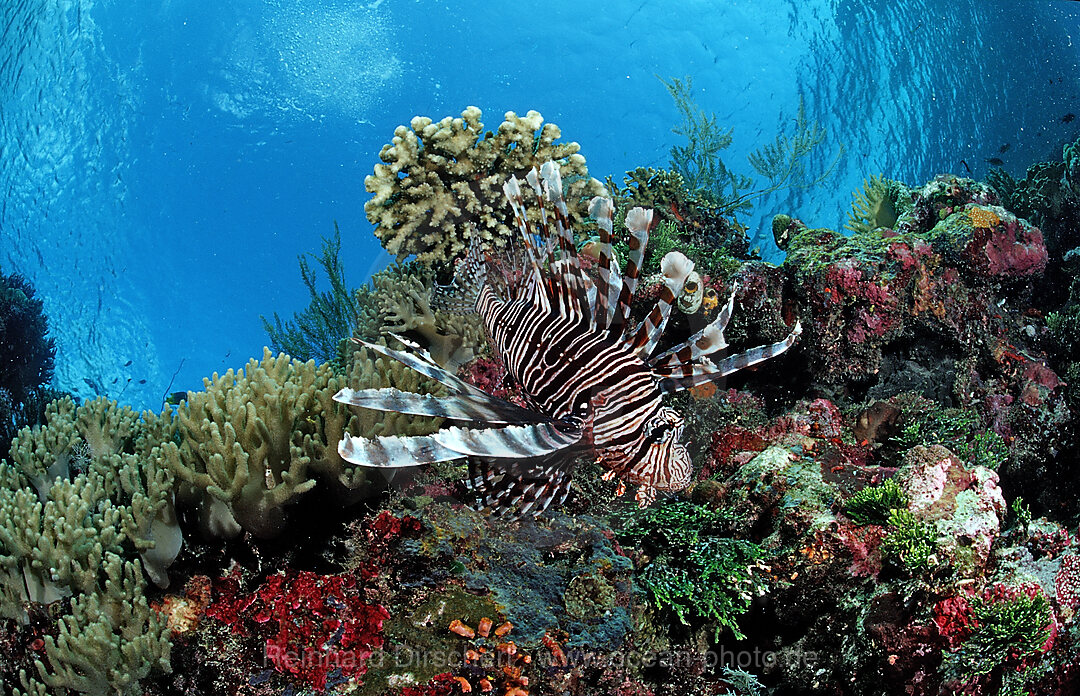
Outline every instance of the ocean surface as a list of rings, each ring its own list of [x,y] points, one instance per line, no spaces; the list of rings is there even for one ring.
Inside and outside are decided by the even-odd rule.
[[[1080,3],[989,0],[879,2],[842,0],[500,2],[239,0],[226,3],[167,0],[134,4],[112,0],[7,0],[0,4],[0,270],[25,274],[43,299],[58,349],[55,385],[85,399],[103,394],[138,407],[158,408],[169,391],[201,388],[202,377],[241,365],[268,341],[259,316],[289,315],[307,305],[296,256],[315,251],[336,220],[343,232],[346,279],[355,286],[389,262],[365,220],[363,182],[395,128],[417,114],[438,119],[478,105],[492,128],[506,111],[538,110],[581,147],[592,175],[602,180],[638,166],[666,166],[679,114],[659,78],[692,77],[696,102],[734,132],[725,160],[734,171],[747,170],[745,158],[793,120],[802,94],[809,116],[826,129],[828,153],[844,149],[834,176],[821,186],[765,199],[745,222],[765,259],[782,259],[767,230],[772,213],[785,210],[811,224],[840,228],[862,179],[880,173],[915,186],[944,171],[983,177],[996,156],[1017,177],[1033,162],[1053,158],[1080,132],[1080,122],[1062,123],[1080,97]]]

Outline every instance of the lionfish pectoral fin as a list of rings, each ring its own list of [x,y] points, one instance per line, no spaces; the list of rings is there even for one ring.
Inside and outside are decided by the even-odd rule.
[[[440,397],[403,391],[393,388],[355,390],[344,388],[333,397],[338,402],[375,410],[423,416],[440,417],[452,420],[473,421],[494,424],[528,424],[548,421],[548,417],[490,395],[478,396],[463,394]]]
[[[515,518],[528,515],[539,515],[553,505],[560,505],[567,497],[572,479],[572,459],[557,455],[553,457],[511,461],[483,458],[469,458],[470,477],[467,481],[467,486],[477,497],[477,507],[490,509],[495,516]]]
[[[399,437],[395,436],[381,436],[371,439],[346,434],[338,445],[338,453],[345,461],[362,466],[390,468],[405,467],[461,459],[464,455],[443,446],[430,436]]]
[[[457,452],[461,455],[507,459],[525,459],[554,453],[569,449],[580,441],[582,434],[580,430],[568,432],[551,422],[531,425],[518,425],[488,429],[472,429],[453,427],[442,430],[432,436],[441,446]]]
[[[482,398],[494,398],[472,385],[462,380],[436,364],[425,351],[421,349],[414,343],[396,334],[390,334],[396,339],[409,348],[413,353],[394,350],[385,346],[368,342],[354,337],[353,341],[384,356],[396,360],[429,378],[439,382],[458,394],[466,394]]]

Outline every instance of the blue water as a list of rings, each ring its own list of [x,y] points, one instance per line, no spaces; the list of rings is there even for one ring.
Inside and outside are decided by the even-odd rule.
[[[840,227],[862,178],[878,172],[916,185],[943,171],[983,176],[1002,145],[1005,169],[1019,176],[1031,162],[1059,157],[1061,145],[1076,138],[1079,122],[1061,123],[1064,113],[1080,110],[1080,2],[800,0],[503,2],[235,0],[231,2],[82,0],[4,0],[0,10],[0,270],[28,275],[43,296],[58,346],[56,385],[86,398],[102,393],[137,406],[158,408],[166,391],[199,388],[203,376],[241,365],[267,342],[259,315],[290,314],[308,303],[296,266],[296,255],[315,251],[336,220],[342,229],[348,281],[356,286],[388,262],[364,217],[364,180],[395,127],[419,113],[437,119],[479,105],[490,128],[499,125],[504,111],[536,109],[581,145],[593,175],[602,179],[638,166],[666,166],[679,114],[658,78],[692,76],[699,104],[734,129],[735,142],[724,159],[732,169],[749,173],[745,156],[791,125],[801,92],[811,117],[828,130],[827,156],[845,147],[834,177],[819,187],[764,199],[747,221],[765,257],[780,260],[767,229],[773,212],[791,212],[812,225]]]

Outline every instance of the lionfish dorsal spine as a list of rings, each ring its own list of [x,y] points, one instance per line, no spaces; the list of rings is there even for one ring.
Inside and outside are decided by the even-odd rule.
[[[527,173],[526,181],[535,193],[539,215],[538,227],[550,252],[548,256],[550,292],[562,315],[576,322],[590,322],[591,312],[587,299],[587,286],[578,258],[572,230],[569,225],[567,209],[562,197],[561,175],[555,162],[547,161],[540,169],[534,168]],[[555,223],[553,231],[551,224],[552,217]],[[552,204],[549,213],[548,202]]]
[[[622,279],[615,265],[612,245],[614,204],[610,198],[598,196],[590,200],[589,215],[596,220],[599,234],[598,279],[595,298],[594,315],[595,328],[599,330],[607,330],[612,322],[622,288]]]
[[[693,262],[680,252],[671,251],[662,259],[661,270],[664,278],[659,297],[655,305],[628,343],[628,347],[635,352],[643,360],[647,360],[662,336],[677,296],[682,293],[687,279],[694,268]]]
[[[654,368],[653,372],[659,379],[659,389],[665,393],[672,393],[718,380],[728,375],[782,354],[792,346],[801,333],[801,323],[797,322],[793,329],[785,339],[769,345],[759,346],[713,363],[706,360],[701,364],[681,364],[666,368]]]
[[[649,365],[655,368],[668,368],[697,359],[728,347],[724,333],[732,315],[737,287],[737,283],[732,291],[728,301],[713,321],[705,327],[691,336],[684,342],[654,357],[648,361]]]
[[[648,242],[649,231],[654,218],[654,210],[634,207],[627,214],[625,222],[630,235],[627,240],[629,251],[623,275],[623,281],[614,318],[614,327],[620,329],[626,325],[630,314],[630,302],[637,287],[639,274],[643,262],[644,252]]]
[[[528,221],[519,180],[513,174],[504,183],[503,192],[514,214],[514,222],[521,235],[529,267],[525,284],[525,296],[531,301],[536,303],[546,311],[550,309],[548,294],[544,290],[544,281],[541,269],[541,253],[536,246],[537,237]],[[544,246],[543,255],[550,261],[550,249],[546,239],[539,239]]]

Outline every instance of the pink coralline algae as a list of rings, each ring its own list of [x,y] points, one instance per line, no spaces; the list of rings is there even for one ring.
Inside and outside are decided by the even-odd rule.
[[[975,213],[982,211],[990,212],[988,223],[992,223],[996,217],[997,223],[987,227],[973,227],[970,239],[966,246],[967,255],[974,270],[986,276],[1000,278],[1018,278],[1041,274],[1045,270],[1048,259],[1048,255],[1041,231],[1001,208],[973,208],[966,212],[975,225],[980,219]]]
[[[837,536],[842,544],[851,554],[852,562],[848,570],[855,577],[869,577],[876,578],[882,568],[882,559],[879,551],[886,532],[881,525],[868,525],[862,526],[851,524],[841,524],[837,531]]]
[[[963,641],[971,635],[976,624],[972,616],[972,611],[969,599],[969,595],[959,594],[938,601],[933,608],[933,619],[939,630],[940,634],[947,642],[950,649],[957,649]]]
[[[951,650],[957,649],[980,625],[979,621],[974,615],[974,603],[979,602],[986,604],[1011,603],[1021,596],[1033,599],[1044,593],[1038,583],[1024,583],[1017,585],[995,583],[978,592],[968,590],[941,600],[935,604],[932,611],[934,622],[937,626],[941,636],[946,639]],[[1049,634],[1045,642],[1040,648],[1040,652],[1044,653],[1051,649],[1058,632],[1058,623],[1051,612],[1049,622],[1045,628],[1049,629]],[[1010,659],[1015,659],[1019,656],[1013,654]]]
[[[270,575],[254,593],[240,594],[239,570],[215,582],[215,596],[206,614],[231,626],[234,633],[265,637],[265,654],[276,670],[317,691],[325,691],[330,674],[340,675],[342,681],[362,676],[365,672],[367,659],[383,644],[382,627],[389,614],[383,607],[365,602],[355,574],[321,575],[306,571],[289,571]]]
[[[930,447],[916,446],[907,453],[904,464],[898,472],[897,479],[910,497],[910,509],[919,517],[935,524],[941,551],[960,568],[972,570],[985,567],[989,561],[991,546],[1000,532],[1001,520],[1007,508],[996,472],[980,466],[965,467],[948,449],[938,444]]]

